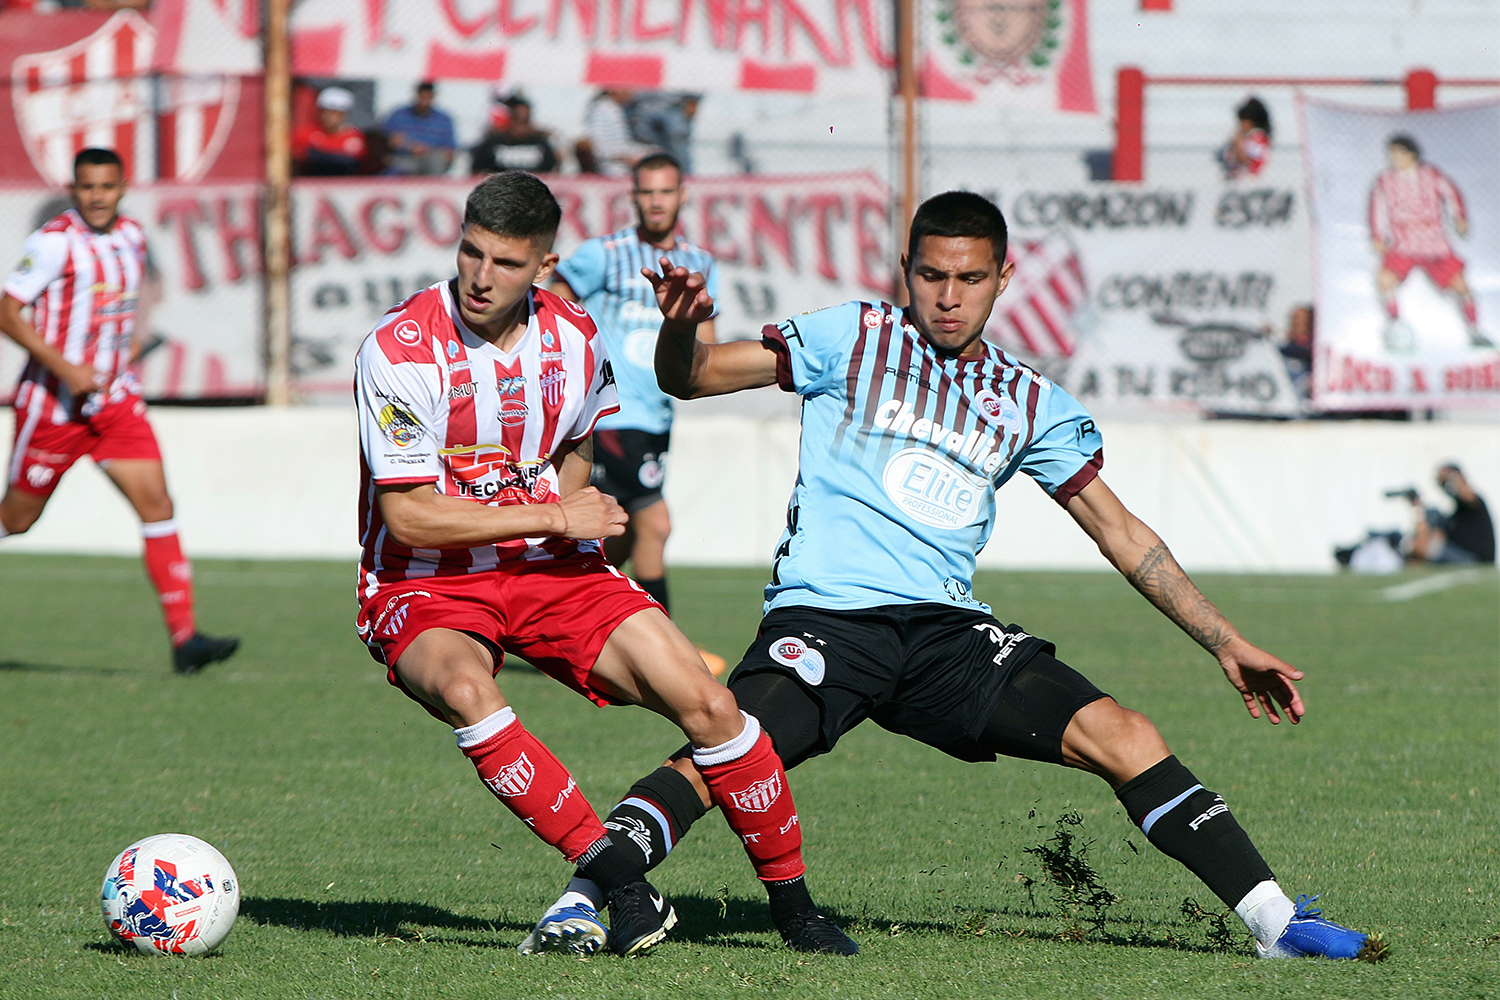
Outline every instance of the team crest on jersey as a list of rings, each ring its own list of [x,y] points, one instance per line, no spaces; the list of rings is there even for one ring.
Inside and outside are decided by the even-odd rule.
[[[540,376],[539,383],[543,398],[547,405],[557,406],[561,401],[566,381],[566,369],[554,368],[545,372]]]
[[[975,405],[986,420],[1012,433],[1018,432],[1021,421],[1021,414],[1014,401],[987,388],[982,390],[973,397]]]
[[[408,346],[414,346],[420,343],[422,336],[421,328],[415,321],[408,319],[398,324],[393,331],[395,339]]]
[[[421,424],[402,401],[391,399],[382,409],[377,417],[380,428],[390,442],[399,448],[408,448],[419,442],[424,434]]]
[[[766,812],[780,797],[782,790],[782,783],[779,773],[774,773],[770,777],[755,783],[740,791],[729,793],[735,807],[744,812],[757,813]]]
[[[878,328],[881,324],[882,320],[881,315],[877,310],[871,309],[866,311],[863,317],[863,325],[867,328],[872,330]]]
[[[523,750],[516,761],[502,767],[493,778],[486,778],[485,783],[498,795],[505,798],[511,798],[523,795],[528,791],[535,777],[535,767]]]

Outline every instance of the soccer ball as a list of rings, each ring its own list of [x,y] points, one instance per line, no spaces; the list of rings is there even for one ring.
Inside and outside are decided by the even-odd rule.
[[[205,954],[220,944],[230,931],[239,910],[239,883],[231,866],[219,851],[199,838],[178,834],[160,834],[137,841],[118,854],[106,870],[101,895],[102,914],[109,930],[116,940],[132,944],[146,954]]]

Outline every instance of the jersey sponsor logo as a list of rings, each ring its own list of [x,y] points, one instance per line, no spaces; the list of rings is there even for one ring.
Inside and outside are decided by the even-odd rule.
[[[446,348],[447,354],[450,359],[457,359],[460,349],[456,341],[449,341]]]
[[[22,258],[15,269],[15,273],[19,275],[26,275],[35,265],[35,259],[34,255],[28,254]]]
[[[402,321],[394,328],[393,333],[396,340],[408,346],[414,346],[420,343],[422,336],[421,327],[413,320],[408,319]]]
[[[945,451],[989,474],[993,474],[1006,459],[1000,438],[981,429],[972,430],[967,433],[946,427],[928,418],[917,419],[912,403],[899,399],[891,399],[880,405],[873,418],[873,425],[876,429],[930,443],[939,452]],[[1019,420],[1019,409],[1015,413]]]
[[[512,463],[511,452],[502,445],[483,444],[441,449],[439,453],[447,463],[459,496],[486,501],[509,499],[521,502],[545,502],[550,492],[550,484],[542,475],[545,465],[540,461]]]
[[[780,797],[782,790],[782,784],[779,772],[753,784],[738,792],[731,792],[730,797],[734,806],[742,812],[755,813],[765,813]]]
[[[825,678],[826,664],[823,655],[818,651],[811,648],[800,638],[788,636],[774,641],[769,648],[769,655],[775,661],[796,671],[799,677],[810,686],[817,686]]]
[[[485,779],[485,783],[498,795],[504,798],[513,798],[526,794],[535,778],[535,767],[523,750],[517,760],[500,768],[494,777]]]
[[[565,388],[566,378],[566,369],[555,368],[543,372],[539,379],[539,384],[543,398],[547,405],[555,406],[560,403]]]
[[[387,396],[389,400],[376,417],[381,431],[392,444],[399,448],[408,448],[418,443],[424,437],[424,431],[420,423],[404,402]]]
[[[556,344],[556,339],[551,332],[543,332],[541,336],[541,342],[543,347],[550,350],[554,348]]]
[[[473,382],[452,383],[448,395],[450,400],[473,396],[477,390],[477,384]]]
[[[863,316],[863,325],[868,329],[877,329],[881,324],[882,320],[880,312],[871,308],[865,312]]]
[[[529,408],[523,400],[504,400],[499,410],[499,421],[506,426],[518,426],[524,424],[528,418]]]
[[[524,389],[526,378],[523,374],[522,375],[508,376],[497,379],[496,387],[498,392],[502,397],[522,393]]]
[[[908,448],[894,454],[884,468],[882,482],[887,494],[898,509],[919,523],[937,528],[958,529],[970,526],[979,518],[989,483],[969,474],[946,458],[926,448]]]

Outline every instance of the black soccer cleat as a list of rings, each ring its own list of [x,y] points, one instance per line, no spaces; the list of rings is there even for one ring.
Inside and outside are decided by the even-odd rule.
[[[860,948],[832,920],[821,912],[815,911],[790,918],[778,928],[786,944],[794,950],[802,952],[850,956],[858,954]]]
[[[676,910],[646,881],[637,881],[626,884],[607,895],[610,918],[608,947],[618,955],[629,957],[640,955],[666,938],[668,932],[677,922]]]
[[[215,662],[226,660],[236,652],[240,642],[239,637],[212,637],[200,632],[196,632],[173,650],[173,668],[175,673],[182,675],[196,674],[205,666]]]

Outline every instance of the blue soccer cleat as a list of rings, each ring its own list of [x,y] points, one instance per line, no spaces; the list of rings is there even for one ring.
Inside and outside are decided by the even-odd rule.
[[[517,948],[520,954],[532,954],[544,952],[558,952],[588,956],[600,951],[608,941],[608,932],[595,909],[586,903],[577,903],[547,912]]]
[[[1272,946],[1264,949],[1257,943],[1257,950],[1262,958],[1322,957],[1330,959],[1378,961],[1386,957],[1387,947],[1378,935],[1361,933],[1341,926],[1321,917],[1321,909],[1313,906],[1318,896],[1300,895],[1296,901],[1296,911],[1286,929]]]

